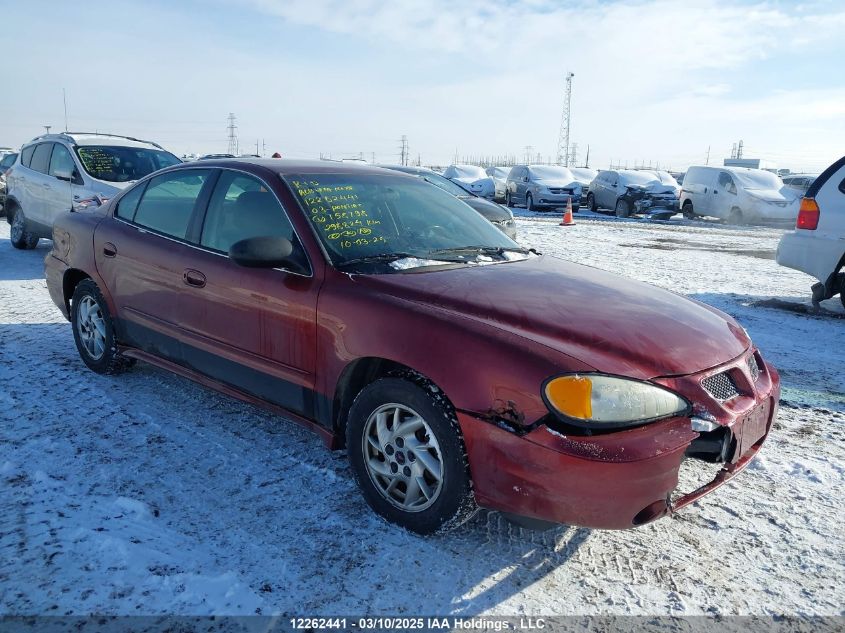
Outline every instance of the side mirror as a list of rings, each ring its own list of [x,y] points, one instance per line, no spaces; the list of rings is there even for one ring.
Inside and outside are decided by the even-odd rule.
[[[278,236],[271,237],[266,236],[245,239],[234,243],[229,250],[229,257],[238,265],[249,268],[278,268],[283,267],[295,272],[302,273],[307,272],[299,259],[294,254],[293,244],[288,239]]]
[[[529,178],[528,176],[524,176],[522,179],[523,182],[529,182]]]
[[[71,182],[74,178],[74,170],[64,169],[56,169],[53,174],[58,180],[66,181]]]

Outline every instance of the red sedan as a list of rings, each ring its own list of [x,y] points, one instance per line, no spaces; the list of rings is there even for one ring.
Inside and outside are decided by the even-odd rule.
[[[747,465],[763,444],[777,411],[779,378],[734,319],[710,307],[658,288],[523,249],[457,198],[419,179],[390,171],[348,163],[239,159],[182,164],[150,175],[98,209],[66,214],[55,223],[53,247],[45,262],[49,290],[56,305],[70,321],[81,359],[94,371],[111,375],[143,360],[278,413],[318,432],[331,449],[347,449],[352,471],[370,507],[390,521],[423,534],[460,525],[480,506],[535,520],[616,529],[644,524],[687,504],[720,485]],[[722,464],[715,479],[694,491],[677,491],[679,467],[686,459]]]

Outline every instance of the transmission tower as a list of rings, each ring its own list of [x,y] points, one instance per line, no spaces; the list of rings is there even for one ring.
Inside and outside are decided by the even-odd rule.
[[[743,149],[743,140],[739,140],[737,147],[737,154],[736,158],[738,159],[742,159]]]
[[[228,126],[228,154],[237,155],[238,151],[238,140],[236,134],[236,130],[237,128],[235,124],[236,118],[234,114],[230,112],[228,116],[229,125]]]
[[[573,73],[567,71],[566,78],[566,86],[559,135],[557,157],[557,163],[568,167],[570,163],[570,114]]]
[[[571,143],[571,149],[569,157],[569,163],[573,166],[577,166],[577,155],[578,143]]]

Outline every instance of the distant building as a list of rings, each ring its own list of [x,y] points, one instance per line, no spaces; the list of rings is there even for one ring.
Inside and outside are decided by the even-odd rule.
[[[723,165],[727,167],[741,167],[766,170],[775,173],[779,170],[775,162],[763,159],[727,158],[723,160]]]

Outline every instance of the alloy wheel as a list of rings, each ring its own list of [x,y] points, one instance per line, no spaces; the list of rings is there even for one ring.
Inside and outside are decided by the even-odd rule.
[[[437,499],[443,487],[444,473],[441,450],[432,429],[420,415],[405,405],[390,403],[378,407],[367,419],[362,437],[364,461],[368,473],[378,492],[393,505],[406,512],[419,512],[431,506]]]
[[[93,297],[86,295],[81,299],[77,314],[77,331],[82,344],[92,360],[99,360],[105,352],[106,334],[106,324],[100,307]]]

